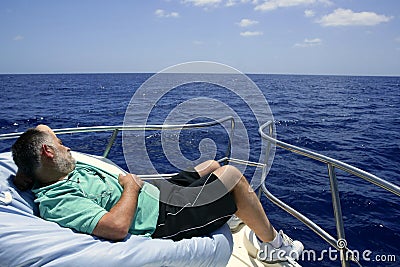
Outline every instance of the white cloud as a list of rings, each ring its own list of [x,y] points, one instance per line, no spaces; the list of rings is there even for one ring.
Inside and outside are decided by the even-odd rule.
[[[195,6],[204,6],[202,7],[209,6],[216,6],[221,3],[222,0],[185,0],[182,2],[187,3],[189,3],[194,5]]]
[[[177,18],[179,17],[179,13],[175,12],[169,12],[169,13],[164,10],[160,9],[157,9],[154,14],[158,17],[163,18]]]
[[[253,25],[258,24],[258,21],[247,19],[242,19],[241,21],[237,23],[240,27],[248,27]]]
[[[269,11],[274,10],[278,8],[291,7],[302,5],[307,5],[319,3],[329,6],[333,4],[330,0],[266,0],[262,3],[258,5],[258,1],[252,1],[257,4],[256,5],[255,10],[264,11]]]
[[[234,6],[240,4],[245,4],[249,3],[255,5],[255,10],[268,11],[283,7],[290,7],[302,5],[306,5],[319,3],[327,5],[332,5],[333,3],[329,0],[181,0],[181,3],[189,4],[207,9],[210,7],[215,7],[222,6],[229,7]]]
[[[225,4],[225,6],[229,7],[234,6],[238,4],[244,4],[250,2],[250,0],[227,0]]]
[[[228,7],[236,5],[238,3],[234,0],[228,0],[225,5],[226,6]]]
[[[259,31],[244,31],[246,32],[241,32],[240,35],[244,37],[258,36],[263,35],[263,32]]]
[[[314,17],[315,16],[315,12],[312,10],[305,10],[304,13],[305,17]]]
[[[310,47],[317,46],[322,44],[322,40],[319,38],[310,39],[306,38],[302,43],[297,43],[293,46],[298,47]]]
[[[24,36],[20,35],[18,35],[14,37],[13,40],[16,41],[20,41],[24,39]]]
[[[333,11],[333,13],[323,16],[318,22],[323,26],[373,26],[381,23],[390,21],[394,17],[389,17],[384,15],[380,15],[373,12],[353,12],[352,10],[339,8]]]
[[[332,6],[334,3],[332,1],[328,0],[318,0],[318,2],[326,5],[327,6]]]
[[[255,10],[264,11],[269,11],[284,7],[289,7],[301,5],[305,5],[312,4],[316,2],[316,0],[268,0],[263,3],[256,6],[255,9]]]

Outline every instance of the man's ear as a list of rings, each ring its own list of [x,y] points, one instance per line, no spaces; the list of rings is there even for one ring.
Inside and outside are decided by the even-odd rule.
[[[54,149],[50,146],[46,144],[43,144],[42,147],[42,154],[48,158],[54,158]]]

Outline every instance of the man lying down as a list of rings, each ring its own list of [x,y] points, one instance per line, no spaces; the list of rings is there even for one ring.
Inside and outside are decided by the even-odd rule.
[[[35,128],[29,129],[19,137],[12,147],[13,159],[19,169],[14,182],[17,187],[31,188],[39,205],[40,215],[43,219],[55,222],[64,227],[110,240],[117,241],[123,240],[128,234],[150,236],[154,238],[166,238],[176,240],[206,235],[220,228],[234,214],[242,220],[251,230],[249,238],[255,247],[259,249],[258,258],[266,262],[287,261],[286,257],[299,256],[303,250],[302,243],[291,239],[281,231],[277,232],[269,221],[255,193],[251,190],[247,180],[238,169],[231,165],[220,166],[218,162],[210,160],[197,165],[192,172],[183,171],[167,180],[158,180],[151,183],[144,182],[134,174],[120,174],[118,177],[96,167],[76,161],[72,156],[69,148],[63,145],[61,141],[47,125],[40,125]]]

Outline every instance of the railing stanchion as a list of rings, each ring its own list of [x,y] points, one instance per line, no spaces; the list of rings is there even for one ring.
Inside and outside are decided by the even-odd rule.
[[[103,157],[106,158],[107,158],[108,154],[112,147],[115,141],[119,131],[120,130],[116,129],[113,132],[113,133],[107,146],[103,154]]]
[[[334,212],[338,241],[338,246],[340,250],[340,259],[342,267],[348,267],[349,265],[346,255],[347,247],[347,243],[345,239],[344,225],[343,220],[341,207],[337,179],[334,166],[328,162],[328,171],[330,182],[330,186],[332,198],[332,203]]]

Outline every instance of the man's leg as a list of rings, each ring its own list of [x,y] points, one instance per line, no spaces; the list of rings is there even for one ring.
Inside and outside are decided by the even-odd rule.
[[[197,173],[198,173],[200,177],[202,177],[211,173],[215,171],[222,166],[216,161],[214,160],[208,160],[198,165],[194,168]]]
[[[248,242],[243,242],[250,255],[257,258],[262,261],[273,263],[271,262],[285,261],[289,258],[294,259],[298,258],[303,251],[304,247],[302,243],[296,240],[293,240],[281,231],[278,234],[270,223],[265,213],[259,200],[247,181],[240,171],[233,166],[227,165],[214,171],[214,173],[224,185],[232,194],[237,208],[236,215],[252,230],[245,234],[247,238]]]
[[[238,169],[233,166],[227,165],[219,168],[214,171],[214,174],[218,177],[228,190],[232,192],[236,203],[237,209],[236,216],[240,218],[247,226],[251,228],[260,239],[265,242],[270,242],[275,238],[276,232],[268,219],[258,198],[250,186],[246,179]]]
[[[160,201],[160,212],[156,230],[152,237],[159,238],[169,238],[175,240],[179,240],[196,236],[201,236],[208,235],[219,228],[228,221],[231,216],[235,213],[237,209],[234,198],[232,193],[228,193],[225,186],[213,172],[221,167],[218,162],[211,160],[202,163],[194,168],[196,172],[181,171],[178,175],[171,178],[176,186],[172,188],[164,198],[167,202]],[[161,197],[166,192],[161,191]],[[173,202],[179,204],[174,206]]]

